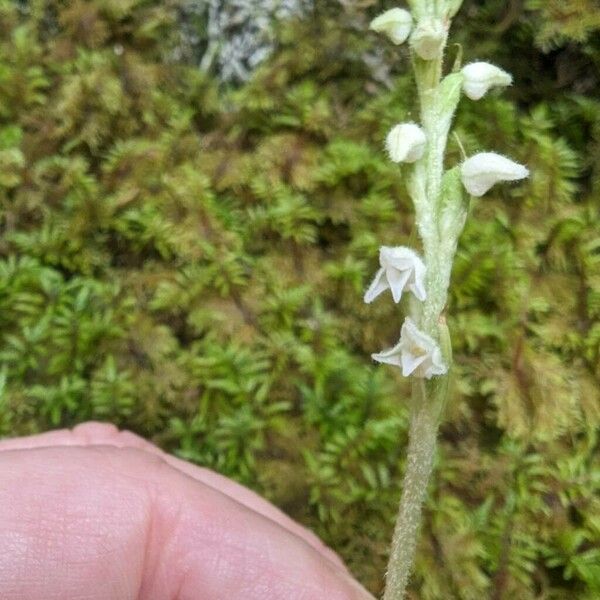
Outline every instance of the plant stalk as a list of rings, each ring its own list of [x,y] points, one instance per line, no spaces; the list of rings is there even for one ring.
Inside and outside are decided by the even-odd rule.
[[[436,441],[438,426],[438,418],[427,400],[424,381],[420,380],[413,383],[413,397],[412,401],[407,462],[399,510],[396,522],[386,576],[386,587],[383,600],[401,600],[404,596],[415,554],[421,517],[422,507],[426,494],[428,481],[432,472],[436,447]]]
[[[447,364],[451,365],[451,346],[444,319],[440,319],[446,300],[452,256],[443,256],[440,234],[440,201],[448,127],[439,127],[441,117],[439,100],[442,77],[443,47],[438,58],[427,62],[413,55],[413,63],[419,96],[422,124],[428,138],[428,147],[424,158],[415,165],[413,196],[417,210],[417,223],[424,247],[428,270],[427,281],[428,297],[420,309],[418,320],[422,329],[440,341]],[[426,383],[422,378],[413,382],[407,461],[400,503],[387,570],[384,600],[403,600],[409,579],[416,550],[422,510],[434,462],[437,433],[448,392],[449,374]],[[429,13],[441,17],[443,8],[436,2],[427,6]]]

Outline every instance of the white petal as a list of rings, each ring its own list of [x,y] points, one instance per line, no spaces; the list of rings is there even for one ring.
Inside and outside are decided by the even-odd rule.
[[[386,269],[392,267],[400,269],[405,268],[410,268],[415,256],[419,256],[413,250],[407,247],[399,246],[396,247],[382,246],[379,253],[379,258],[381,266]]]
[[[399,303],[401,299],[402,293],[411,275],[411,270],[406,270],[400,271],[392,267],[385,271],[387,280],[392,293],[392,296],[395,303]]]
[[[380,263],[383,268],[395,268],[399,270],[414,270],[419,265],[424,266],[420,257],[415,251],[410,248],[401,246],[395,247],[382,246],[380,250]]]
[[[402,367],[402,361],[401,357],[400,344],[397,344],[395,347],[388,349],[376,354],[372,354],[372,359],[378,362],[385,364],[389,364],[395,366]]]
[[[406,287],[407,290],[412,292],[419,301],[426,301],[425,278],[426,268],[420,257],[414,264],[414,269],[410,279]]]
[[[433,352],[431,357],[429,366],[424,373],[424,377],[428,378],[428,379],[435,375],[441,375],[445,374],[448,370],[447,366],[444,364],[440,349],[436,348]]]
[[[461,176],[463,184],[469,193],[474,196],[482,196],[495,184],[502,181],[514,181],[523,179],[529,176],[529,172],[527,168],[505,157],[495,153],[480,153],[466,160],[461,167]]]
[[[415,356],[409,353],[402,353],[401,357],[402,369],[402,374],[406,377],[414,373],[421,366],[423,362],[427,360],[427,355]]]
[[[386,148],[391,160],[396,163],[405,162],[411,163],[421,159],[425,151],[426,143],[426,136],[422,129],[414,123],[397,124],[388,134],[386,140]]]
[[[400,344],[409,351],[411,347],[416,347],[425,352],[428,353],[437,346],[436,342],[427,334],[421,331],[410,317],[406,317],[401,330],[401,340]]]
[[[385,269],[381,268],[377,273],[373,281],[366,292],[364,298],[364,302],[368,304],[372,302],[378,296],[389,287],[388,281],[385,276]]]
[[[416,298],[422,302],[426,300],[426,293],[423,281],[422,279],[415,279],[414,283],[409,283],[406,287],[406,289],[414,294]]]
[[[468,97],[473,100],[478,100],[484,96],[491,87],[504,87],[512,84],[512,76],[508,73],[492,64],[484,62],[475,62],[467,65],[462,69],[463,77],[463,90]]]
[[[370,29],[386,35],[394,44],[398,45],[404,43],[408,37],[412,28],[412,16],[408,11],[398,8],[393,8],[383,13],[374,19],[370,25]]]

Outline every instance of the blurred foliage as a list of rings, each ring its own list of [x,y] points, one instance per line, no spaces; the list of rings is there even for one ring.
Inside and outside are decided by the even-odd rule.
[[[185,458],[213,468],[256,489],[317,532],[346,559],[356,575],[376,593],[380,590],[399,492],[406,435],[406,382],[391,369],[373,366],[368,355],[397,340],[401,318],[392,302],[363,306],[362,293],[374,271],[379,244],[415,244],[411,208],[401,172],[385,158],[381,143],[391,123],[415,116],[413,88],[405,55],[366,32],[369,18],[384,6],[374,1],[316,2],[313,17],[280,29],[278,50],[243,88],[222,90],[195,69],[177,61],[179,2],[144,0],[33,0],[25,4],[0,0],[0,435],[18,435],[100,418],[132,429]],[[500,187],[475,205],[454,268],[449,314],[456,356],[454,395],[444,426],[411,597],[425,599],[592,599],[600,596],[600,228],[600,99],[597,94],[600,54],[598,13],[594,0],[503,2],[467,1],[454,29],[466,59],[489,58],[516,75],[515,88],[477,103],[463,102],[455,131],[468,153],[493,148],[529,165],[533,175],[526,185]],[[460,161],[459,144],[451,143],[449,160]]]

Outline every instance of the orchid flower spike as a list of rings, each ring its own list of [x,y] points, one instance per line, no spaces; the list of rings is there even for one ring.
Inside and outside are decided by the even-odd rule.
[[[370,303],[383,292],[389,288],[395,303],[399,302],[405,289],[413,293],[418,300],[424,301],[426,297],[425,284],[425,277],[426,267],[419,255],[411,249],[406,247],[390,247],[382,246],[380,250],[380,268],[364,296],[365,303]]]
[[[426,137],[424,132],[420,127],[413,123],[403,123],[395,126],[391,129],[387,136],[385,145],[391,160],[396,163],[404,162],[411,163],[420,159],[424,155],[426,144]]]
[[[410,317],[407,317],[403,324],[399,343],[394,347],[371,356],[375,361],[400,367],[404,377],[412,375],[416,377],[429,379],[433,376],[445,374],[448,370],[448,366],[444,363],[440,347],[432,337],[418,329]]]
[[[493,87],[504,87],[512,84],[512,76],[508,73],[496,66],[486,62],[476,62],[465,65],[462,70],[463,76],[463,89],[465,94],[472,100],[479,100]]]
[[[468,192],[473,196],[479,197],[484,195],[492,186],[501,181],[516,181],[528,177],[529,173],[528,169],[524,166],[496,153],[480,153],[471,157],[464,162],[461,167],[461,176],[463,184]]]
[[[407,11],[400,8],[393,8],[383,13],[374,19],[370,25],[370,29],[386,35],[394,44],[399,45],[405,42],[410,34],[412,27],[412,15]]]

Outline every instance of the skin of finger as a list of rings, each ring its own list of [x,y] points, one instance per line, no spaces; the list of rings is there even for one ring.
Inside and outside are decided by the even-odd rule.
[[[279,509],[262,498],[257,494],[235,482],[206,468],[199,467],[170,455],[141,437],[129,431],[121,431],[111,424],[98,422],[88,422],[76,426],[73,430],[63,429],[30,436],[0,440],[0,451],[7,450],[62,446],[95,445],[108,445],[124,448],[135,448],[155,454],[185,474],[229,496],[235,500],[270,519],[294,534],[302,538],[336,566],[347,572],[347,569],[342,560],[312,532],[295,522]]]
[[[62,447],[0,452],[0,597],[4,600],[72,599],[99,600],[226,600],[265,600],[347,600],[370,597],[361,587],[327,562],[302,539],[209,486],[182,474],[159,457],[140,450],[99,447]]]

